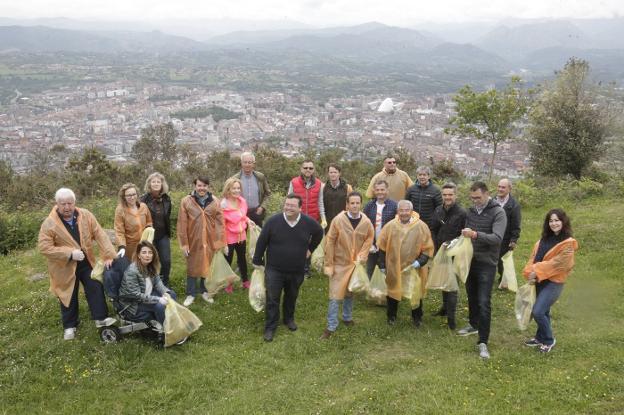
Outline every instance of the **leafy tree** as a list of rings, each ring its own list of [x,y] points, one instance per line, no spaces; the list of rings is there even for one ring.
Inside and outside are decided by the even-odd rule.
[[[88,148],[80,155],[75,155],[71,157],[67,165],[67,171],[70,175],[71,186],[75,192],[83,196],[95,196],[115,194],[120,184],[116,181],[118,174],[118,169],[107,160],[104,154],[93,148]]]
[[[447,133],[457,133],[462,136],[471,136],[489,142],[493,147],[493,153],[489,168],[488,181],[491,181],[492,173],[497,152],[498,145],[514,136],[514,123],[522,118],[527,113],[528,96],[519,89],[520,77],[513,77],[505,89],[501,90],[493,89],[483,92],[475,92],[468,84],[460,89],[457,95],[453,98],[456,104],[456,115],[448,121],[456,127],[446,129]]]
[[[141,137],[133,147],[132,151],[132,155],[139,165],[144,166],[146,172],[154,170],[154,166],[157,161],[162,161],[173,167],[178,158],[178,148],[176,144],[177,132],[174,128],[172,123],[168,123],[147,127],[141,131]]]
[[[595,87],[589,84],[588,76],[590,68],[588,62],[572,57],[557,75],[556,79],[543,88],[529,115],[530,126],[528,130],[531,161],[536,173],[553,176],[571,175],[579,180],[594,161],[599,159],[605,149],[604,142],[609,122],[606,108],[598,101]]]
[[[9,188],[12,183],[14,174],[13,170],[10,164],[9,164],[3,160],[0,160],[0,200],[4,200],[7,195]]]

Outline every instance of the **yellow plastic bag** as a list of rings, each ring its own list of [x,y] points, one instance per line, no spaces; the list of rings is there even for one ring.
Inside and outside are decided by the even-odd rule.
[[[351,275],[348,286],[348,291],[356,294],[363,293],[367,293],[370,287],[370,283],[365,267],[361,264],[357,263],[354,268],[354,270]]]
[[[167,295],[169,300],[165,310],[165,318],[163,326],[165,335],[165,347],[171,346],[181,341],[200,328],[203,324],[199,318],[187,308],[177,302]]]
[[[518,287],[514,263],[513,258],[513,251],[509,250],[501,259],[503,263],[503,273],[501,281],[499,288],[503,289],[507,289],[513,292],[518,292]]]
[[[528,327],[531,317],[532,309],[535,303],[536,297],[536,290],[535,285],[526,284],[518,289],[515,299],[515,314],[520,330],[524,330]]]
[[[250,222],[248,227],[247,234],[247,253],[250,260],[254,257],[255,251],[258,239],[261,231],[260,227]]]
[[[459,287],[458,286],[453,263],[453,259],[447,255],[446,250],[447,250],[446,246],[442,245],[435,256],[431,266],[426,285],[426,289],[437,289],[445,291],[457,291]]]
[[[142,233],[140,241],[147,241],[151,243],[153,243],[155,231],[153,227],[146,227]]]
[[[316,268],[317,270],[321,272],[323,271],[324,258],[325,252],[324,254],[325,238],[324,236],[317,248],[316,248],[312,254],[311,258],[311,262],[312,266]]]
[[[250,304],[255,311],[258,312],[262,311],[265,307],[266,301],[265,274],[263,269],[255,269],[251,276],[251,280],[249,290],[249,300]]]
[[[380,269],[376,266],[370,281],[370,287],[368,291],[366,296],[367,300],[375,304],[382,305],[386,304],[387,290],[387,286],[385,280],[385,274],[382,273]]]
[[[234,283],[240,280],[240,277],[234,273],[221,251],[217,251],[213,255],[210,272],[210,276],[206,281],[206,289],[211,297],[229,285]]]
[[[411,305],[418,304],[418,303],[422,297],[422,288],[421,279],[417,269],[414,268],[410,265],[403,270],[401,276],[402,297],[410,301]]]
[[[465,283],[470,269],[473,253],[472,241],[464,236],[460,236],[452,241],[448,246],[446,251],[448,256],[453,257],[453,262],[455,274],[459,277],[462,282]]]
[[[104,265],[102,261],[103,260],[97,260],[96,264],[93,268],[91,274],[91,279],[98,281],[103,284],[103,279]]]

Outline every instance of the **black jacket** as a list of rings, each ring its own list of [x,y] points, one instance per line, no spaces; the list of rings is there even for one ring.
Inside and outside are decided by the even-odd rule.
[[[155,240],[163,236],[171,237],[171,221],[170,219],[172,207],[171,199],[168,194],[164,193],[161,197],[162,202],[164,210],[164,221],[165,225],[164,229],[158,229],[155,225]],[[155,210],[156,209],[155,202],[151,194],[149,192],[141,196],[140,201],[146,204],[153,219],[156,213]]]
[[[502,243],[501,248],[507,248],[510,242],[517,242],[520,236],[521,228],[521,208],[519,204],[513,197],[514,196],[509,195],[509,199],[503,208],[505,212],[507,219],[507,225],[503,239]]]
[[[461,230],[464,228],[466,220],[466,210],[461,207],[457,202],[448,209],[447,211],[442,204],[435,209],[433,216],[431,228],[431,232],[434,240],[436,252],[444,242],[449,242],[457,237],[461,235]]]
[[[504,235],[507,222],[507,219],[504,211],[499,204],[492,199],[490,199],[480,215],[473,206],[467,211],[465,227],[477,231],[477,238],[473,240],[473,261],[480,262],[495,266],[498,262],[501,243]]]
[[[429,227],[431,229],[434,211],[438,206],[442,205],[442,198],[440,189],[430,181],[429,180],[428,186],[422,187],[418,182],[408,188],[405,199],[412,202],[414,211],[420,215],[420,219],[424,221]]]

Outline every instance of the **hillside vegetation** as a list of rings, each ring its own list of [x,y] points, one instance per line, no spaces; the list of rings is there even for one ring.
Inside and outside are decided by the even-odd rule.
[[[624,227],[619,200],[604,196],[558,199],[530,187],[516,189],[524,202],[522,234],[516,255],[516,269],[519,273],[539,232],[546,209],[560,205],[569,212],[580,247],[576,268],[552,314],[557,346],[546,356],[524,347],[521,342],[536,330],[533,322],[526,334],[518,331],[513,314],[513,293],[494,291],[490,361],[480,361],[475,349],[475,339],[457,337],[446,329],[441,319],[430,315],[440,307],[440,293],[431,291],[425,301],[425,316],[421,329],[412,329],[407,304],[400,304],[398,324],[393,327],[386,326],[384,309],[355,300],[355,327],[341,327],[329,341],[317,340],[325,326],[327,302],[327,279],[317,273],[303,284],[296,313],[299,331],[292,333],[281,326],[273,343],[262,342],[263,314],[256,314],[248,304],[246,293],[238,289],[231,295],[219,294],[213,306],[199,300],[190,307],[205,324],[185,345],[164,350],[140,334],[130,335],[118,344],[102,345],[81,296],[82,323],[76,341],[63,342],[57,300],[49,294],[47,277],[43,257],[31,249],[0,257],[0,413],[109,414],[260,413],[345,413],[508,414],[512,413],[613,414],[624,412],[624,352],[622,256]],[[183,294],[185,266],[174,241],[173,288]],[[108,227],[112,221],[113,200],[90,205]],[[459,322],[467,315],[465,292],[460,288]],[[279,207],[275,198],[271,209]]]

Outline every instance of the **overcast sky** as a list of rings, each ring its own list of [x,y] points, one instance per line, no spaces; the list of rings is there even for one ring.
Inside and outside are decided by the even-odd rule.
[[[217,19],[224,18],[259,20],[291,20],[317,26],[324,26],[340,24],[354,24],[372,21],[401,26],[407,26],[426,21],[439,21],[446,22],[484,20],[496,20],[508,17],[525,18],[540,18],[544,17],[559,18],[573,17],[580,18],[624,16],[624,0],[402,0],[180,0],[0,0],[0,16],[17,18],[64,17],[80,19],[117,20]]]

